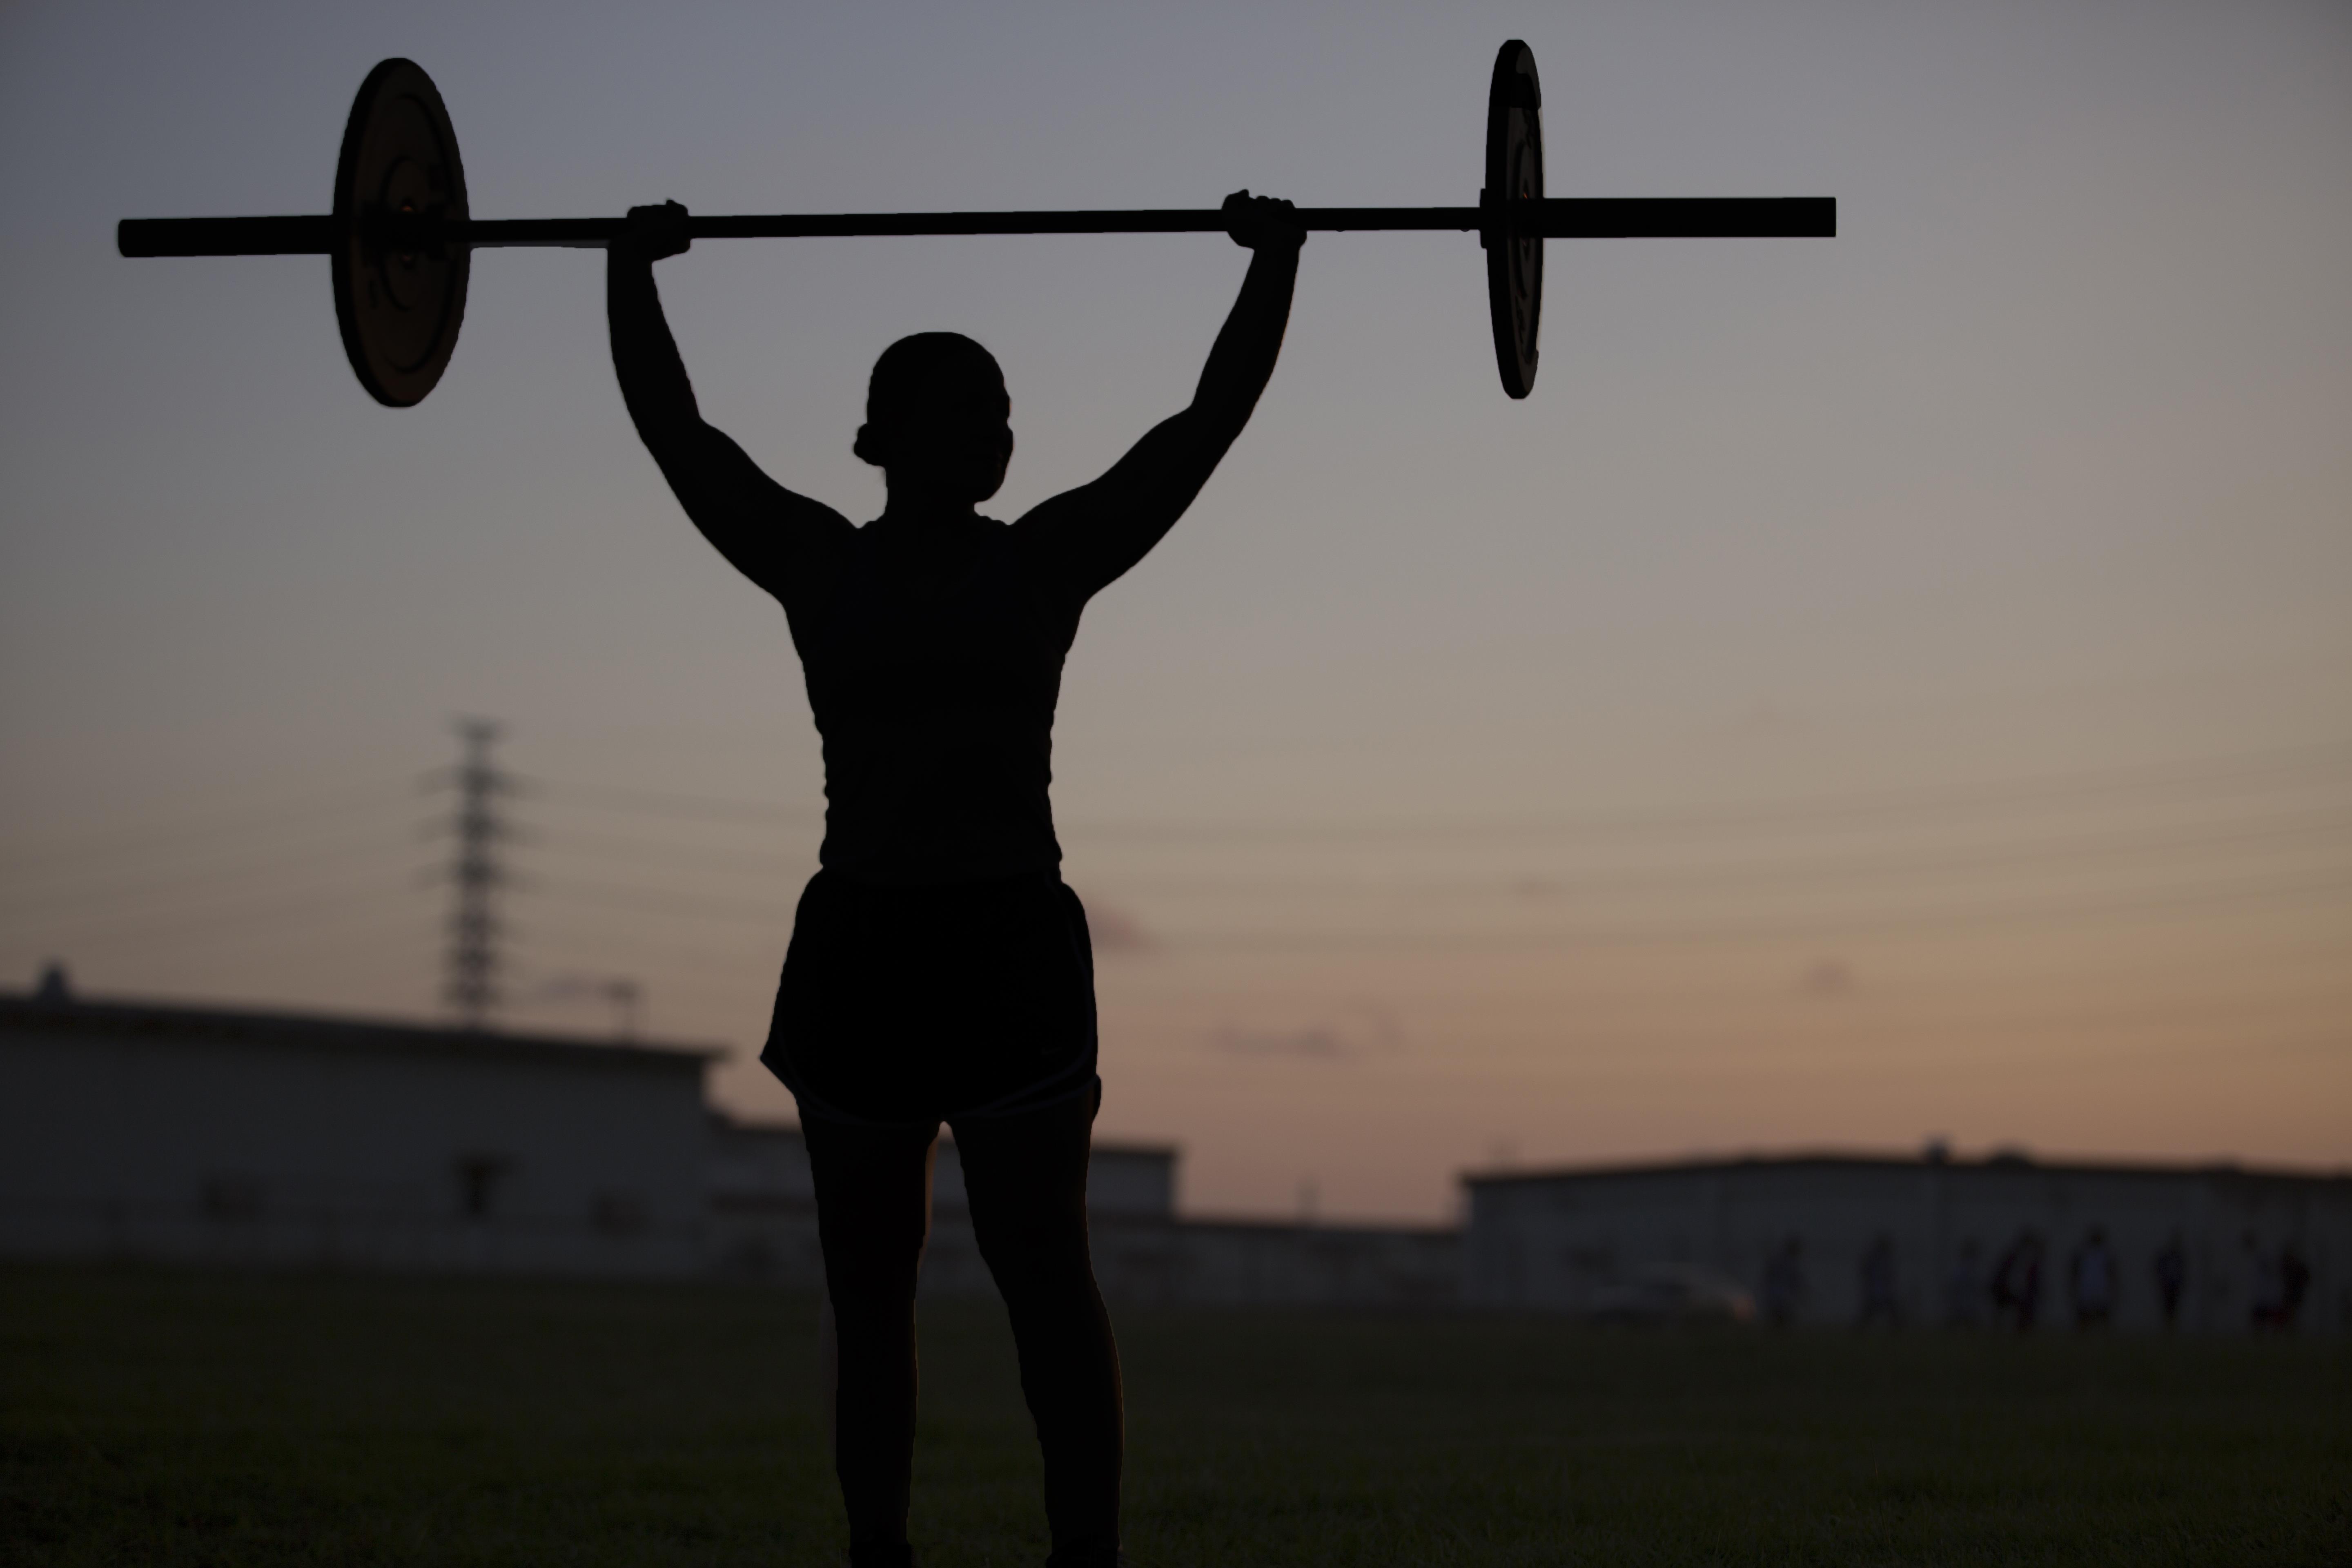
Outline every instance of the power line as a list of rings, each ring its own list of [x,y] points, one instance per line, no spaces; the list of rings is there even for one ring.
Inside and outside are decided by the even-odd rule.
[[[1741,1048],[1741,1037],[1770,1036],[1777,1043],[1808,1032],[1818,1037],[1869,1035],[1886,1041],[1945,1035],[2009,1033],[2033,1029],[2157,1026],[2209,1027],[2219,1022],[2275,1023],[2282,1020],[2343,1024],[2352,1017],[2352,997],[2338,990],[2335,994],[2295,998],[2204,998],[2122,1006],[2048,1009],[2013,1008],[1985,1014],[1909,1019],[1837,1015],[1834,1009],[1819,1009],[1801,1020],[1783,1017],[1730,1026],[1710,1026],[1681,1020],[1664,1027],[1628,1030],[1621,1024],[1602,1024],[1587,1037],[1619,1041]],[[1584,1020],[1570,1018],[1561,1026],[1572,1031]]]
[[[646,938],[635,931],[597,932],[561,924],[536,923],[521,945],[533,961],[543,964],[563,962],[577,969],[612,963],[612,959],[598,959],[593,965],[579,955],[588,952],[621,952],[632,964],[657,960],[668,966],[695,971],[720,980],[742,980],[747,974],[758,976],[762,986],[773,986],[785,948],[781,941],[747,936],[735,939],[737,945],[687,945]]]
[[[1145,840],[1376,839],[1492,837],[1540,833],[1613,833],[1717,831],[1809,822],[1843,824],[1983,807],[2141,794],[2166,796],[2208,793],[2189,786],[2221,784],[2230,790],[2340,770],[2352,761],[2352,742],[2288,749],[2189,763],[2115,768],[1949,787],[1934,786],[1783,802],[1751,807],[1727,806],[1664,812],[1412,819],[1343,823],[1319,819],[1201,822],[1150,821],[1146,819],[1072,819],[1061,825],[1073,834]]]
[[[384,907],[383,894],[341,887],[327,892],[315,891],[246,904],[214,905],[153,919],[102,917],[76,925],[68,922],[60,932],[49,930],[35,936],[12,936],[6,940],[62,945],[88,941],[110,941],[193,931],[193,935],[178,937],[181,942],[210,940],[215,934],[237,934],[241,929],[297,917],[309,918],[362,903],[374,909]]]
[[[2269,784],[2343,773],[2352,762],[2352,740],[1952,785],[1917,786],[1743,805],[1698,806],[1686,809],[1334,822],[1328,818],[1203,820],[1066,817],[1063,830],[1084,837],[1150,840],[1297,840],[1509,836],[1534,833],[1712,831],[1816,821],[1841,824],[2053,801],[2105,799],[2137,794],[2161,797],[2240,793]],[[725,822],[813,824],[822,819],[822,810],[742,799],[577,784],[533,778],[530,786],[549,801],[591,804],[605,809]]]
[[[1956,994],[1961,1001],[1979,1000],[1987,992],[2146,992],[2153,986],[2206,977],[2266,984],[2271,994],[2307,985],[2311,975],[2339,984],[2347,939],[2339,937],[2261,944],[2254,958],[2204,943],[2194,961],[2085,967],[2078,963],[2020,970],[2012,965],[1929,976],[1865,969],[1851,991],[1827,995],[1800,990],[1797,973],[1776,963],[1769,978],[1709,983],[1685,981],[1626,989],[1596,985],[1591,973],[1561,974],[1550,994],[1580,1018],[1652,1014],[1665,1007],[1752,1016],[1766,1008],[1943,1010]],[[1531,1011],[1529,993],[1475,980],[1446,989],[1416,984],[1412,1007],[1442,1011],[1447,1017],[1525,1016]],[[1173,997],[1188,1003],[1218,996],[1244,1006],[1265,993],[1254,986],[1211,991],[1193,979],[1175,979],[1160,987],[1126,985],[1123,994],[1162,1002]]]
[[[46,918],[54,909],[89,903],[94,900],[147,899],[189,889],[217,889],[224,879],[289,868],[307,868],[373,856],[387,857],[401,853],[407,847],[407,839],[372,835],[369,838],[288,852],[278,850],[236,858],[226,864],[191,869],[184,867],[159,877],[141,871],[127,878],[101,879],[96,887],[84,883],[68,890],[35,897],[30,910],[0,915],[0,924],[32,918]],[[13,883],[7,891],[12,898],[22,896],[24,889]]]
[[[1866,1069],[1855,1058],[1856,1046],[1850,1042],[1777,1042],[1769,1054],[1758,1051],[1754,1041],[1717,1037],[1702,1040],[1619,1036],[1543,1053],[1460,1056],[1446,1059],[1441,1070],[1453,1077],[1505,1076],[1542,1079],[1552,1067],[1582,1075],[1634,1063],[1649,1068],[1662,1056],[1678,1070],[1735,1070],[1743,1066],[1764,1068],[1778,1074],[1833,1072],[1843,1079],[1860,1070],[1915,1073],[1962,1069],[1977,1075],[1996,1068],[2011,1074],[2053,1064],[2076,1068],[2094,1063],[2147,1062],[2226,1050],[2240,1058],[2248,1052],[2343,1047],[2352,1044],[2352,1034],[2340,1024],[2323,1024],[2310,1033],[2294,1033],[2294,1025],[2272,1022],[2254,1037],[2234,1034],[2184,1040],[2176,1037],[2151,1044],[2144,1036],[2117,1042],[2112,1035],[2091,1046],[2078,1040],[2059,1050],[2035,1041],[2032,1032],[1952,1031],[1979,1037],[1961,1059],[1948,1054],[1917,1055],[1889,1061],[1885,1042],[1873,1042]],[[1424,1056],[1405,1065],[1424,1069],[1435,1064]]]
[[[2352,829],[2352,815],[2331,810],[2227,821],[2206,832],[2161,831],[2067,836],[1917,854],[1846,856],[1822,862],[1636,870],[1531,872],[1472,877],[1372,879],[1281,873],[1235,876],[1105,872],[1098,881],[1124,888],[1192,892],[1295,890],[1359,894],[1473,894],[1519,897],[1662,887],[1704,887],[1852,879],[2021,864],[2074,862],[2114,855],[2157,853],[2302,840]],[[545,835],[538,841],[548,847],[761,877],[802,875],[814,868],[814,854],[780,855],[662,844],[650,840],[567,833]],[[640,895],[657,891],[640,885],[620,888],[605,883],[604,890]]]
[[[1326,819],[1206,821],[1136,818],[1067,818],[1065,830],[1093,837],[1143,838],[1347,838],[1498,835],[1526,832],[1697,830],[1906,815],[1935,810],[2147,792],[2169,795],[2200,784],[2248,786],[2336,773],[2352,759],[2352,741],[1946,787],[1933,786],[1779,802],[1757,806],[1700,807],[1676,811],[1343,822]],[[317,819],[366,800],[396,798],[382,784],[339,787],[180,822],[94,830],[15,851],[0,846],[0,862],[14,875],[40,866],[194,841],[208,847],[222,837]],[[555,805],[576,803],[614,810],[728,822],[814,824],[822,820],[822,808],[712,796],[528,779],[505,774],[505,794],[531,791]]]
[[[562,830],[534,835],[533,845],[562,850],[569,849],[625,859],[654,859],[749,876],[806,875],[816,867],[814,847],[804,853],[793,854],[685,846],[628,837]]]
[[[574,903],[596,903],[610,907],[689,917],[763,923],[790,922],[795,914],[796,904],[652,891],[625,884],[541,879],[529,890],[535,895],[552,897]]]
[[[2110,835],[2008,846],[2000,849],[1893,858],[1844,859],[1824,867],[1795,866],[1577,876],[1561,891],[1666,889],[1747,885],[1766,886],[1917,875],[1930,869],[2063,863],[2121,854],[2205,849],[2249,844],[2292,843],[2352,826],[2352,820],[2331,814],[2306,814],[2265,826],[2194,835]],[[647,887],[642,884],[553,878],[530,890],[563,901],[699,920],[746,921],[772,927],[790,921],[794,904]],[[1358,892],[1457,889],[1501,894],[1526,892],[1525,883],[1489,879],[1366,887],[1361,884],[1323,884]],[[1192,879],[1192,888],[1257,891],[1297,883],[1278,877],[1218,881],[1213,879]],[[1132,885],[1133,879],[1110,877],[1111,885]]]
[[[1108,874],[1090,885],[1182,894],[1282,892],[1374,897],[1471,896],[1535,900],[1591,894],[1784,886],[1916,877],[1924,872],[2077,863],[2118,855],[2197,851],[2234,846],[2299,843],[2352,827],[2352,819],[2323,812],[2287,817],[2264,826],[2188,835],[2174,833],[2077,837],[1920,856],[1851,857],[1819,864],[1534,874],[1515,877],[1365,879],[1276,875],[1255,877]],[[635,884],[557,879],[544,885],[554,895],[649,912],[776,921],[791,919],[792,904],[674,891]],[[137,888],[141,899],[213,887],[223,876],[284,866],[310,867],[397,849],[397,842],[387,840],[268,856]],[[680,856],[667,847],[623,839],[593,846],[644,858],[670,858],[761,875],[740,854],[714,850]],[[58,907],[123,896],[121,889],[89,889],[39,900],[40,908],[0,914],[0,932],[56,923]],[[797,872],[810,868],[808,858],[770,857],[767,862]],[[509,890],[537,891],[517,884],[510,873],[501,873]],[[567,834],[550,840],[560,848],[574,844]],[[119,918],[101,912],[101,924]]]
[[[173,824],[147,824],[69,834],[59,839],[47,837],[37,847],[12,850],[0,847],[0,862],[6,862],[12,878],[22,870],[95,854],[101,857],[195,840],[208,846],[226,837],[261,830],[278,831],[292,824],[339,813],[358,802],[382,799],[386,805],[397,804],[399,793],[381,784],[346,786],[284,798],[267,807],[244,806],[207,817],[188,818]]]
[[[2216,960],[2217,944],[2202,944],[2194,961],[2021,969],[2012,963],[1927,975],[1864,966],[1848,991],[1826,995],[1801,990],[1800,973],[1776,958],[1767,978],[1756,975],[1730,982],[1692,978],[1639,983],[1630,988],[1607,983],[1590,971],[1545,971],[1541,986],[1498,985],[1489,978],[1433,984],[1431,975],[1415,976],[1408,1000],[1383,1002],[1403,1016],[1441,1015],[1449,1020],[1524,1020],[1553,1012],[1582,1021],[1652,1016],[1669,1010],[1684,1015],[1753,1017],[1777,1012],[1843,1009],[1851,1013],[1883,1008],[1934,1013],[1981,999],[1989,993],[2045,994],[2064,999],[2145,993],[2166,985],[2225,982],[2265,987],[2272,995],[2340,984],[2346,942],[2339,937],[2326,941],[2263,944],[2253,961],[2242,952]],[[1127,1005],[1250,1007],[1297,994],[1292,984],[1213,984],[1197,978],[1124,970],[1118,1000]]]
[[[773,994],[782,952],[781,947],[735,962],[709,959],[709,955],[685,956],[632,942],[616,956],[593,956],[598,949],[591,942],[551,949],[532,963],[532,972],[608,972],[617,963],[641,968],[656,958],[662,966],[652,973],[673,981],[682,974],[695,976],[694,994],[706,998],[733,984],[765,997]]]
[[[1530,898],[1643,890],[1777,885],[1909,878],[1930,872],[2076,863],[2112,857],[2264,844],[2292,844],[2352,830],[2352,816],[2328,811],[2290,816],[2265,826],[2245,827],[2233,824],[2218,832],[2078,836],[1923,854],[1853,856],[1767,866],[1692,867],[1633,870],[1532,872],[1510,877],[1373,879],[1283,875],[1223,877],[1110,872],[1100,878],[1104,885],[1160,891],[1260,893],[1287,889],[1371,895],[1481,895]]]
[[[1190,938],[1181,935],[1157,938],[1154,945],[1186,951],[1223,951],[1245,952],[1375,951],[1498,953],[1617,946],[1667,945],[1843,938],[1848,941],[1984,927],[2097,924],[2117,917],[2269,901],[2286,906],[2321,902],[2352,893],[2352,876],[2332,871],[2328,875],[2162,890],[2150,895],[2070,903],[2042,903],[1907,913],[1864,911],[1824,919],[1794,919],[1726,925],[1538,932],[1419,933],[1235,933],[1221,937]]]
[[[2078,913],[2102,919],[2110,913],[2279,899],[2296,901],[2352,889],[2352,876],[2333,868],[2323,875],[2257,882],[2202,883],[2074,904],[2033,902],[1943,911],[1861,910],[1827,917],[1797,917],[1745,925],[1561,932],[1500,931],[1460,934],[1237,934],[1225,938],[1160,937],[1153,945],[1195,950],[1229,948],[1240,951],[1369,949],[1500,951],[1521,948],[1781,938],[1942,929],[2034,921]],[[541,883],[534,891],[562,901],[737,923],[756,922],[772,928],[792,918],[791,905],[646,892],[623,885],[559,882]]]
[[[1185,951],[1552,951],[1562,947],[1874,936],[1982,926],[2091,923],[2138,913],[2335,899],[2347,885],[2338,870],[2294,879],[2193,884],[2072,900],[1999,903],[1943,910],[1875,910],[1725,922],[1569,931],[1242,933],[1167,937],[1161,945]],[[2340,831],[2346,820],[2326,812],[2301,812],[2159,833],[2077,835],[1910,856],[1843,856],[1823,863],[1606,872],[1575,878],[1566,891],[1774,886],[2143,854],[2295,842]],[[1858,809],[1910,811],[1985,801],[2087,797],[2335,775],[2352,751],[2340,743],[2131,769],[2114,769],[1934,793],[1916,791],[1757,808],[1711,818],[1660,814],[1648,823],[1783,821]],[[495,1003],[503,929],[490,900],[512,885],[498,852],[513,836],[497,804],[519,784],[488,760],[494,728],[476,722],[466,730],[467,758],[457,770],[456,895],[446,961],[450,1000],[466,1017],[483,1017]],[[310,891],[175,913],[100,913],[69,921],[46,940],[120,940],[179,931],[206,942],[266,923],[384,902],[381,893]],[[785,931],[794,911],[790,900],[739,899],[593,879],[556,879],[542,889],[551,900]],[[268,809],[113,838],[109,853],[191,832],[220,833],[346,810],[360,791],[317,793]],[[564,833],[558,847],[748,868],[754,859],[801,869],[806,858],[667,848],[623,836]],[[606,798],[633,809],[740,813],[808,821],[810,812],[656,792],[605,791]],[[364,846],[295,854],[238,855],[207,874],[180,873],[182,887],[267,867],[356,856]],[[1314,883],[1276,877],[1194,880],[1193,887],[1254,891]],[[1409,889],[1516,890],[1507,879],[1431,879]],[[1491,821],[1424,825],[1433,833],[1499,827]],[[681,959],[710,963],[709,949],[673,949]],[[1179,832],[1224,832],[1218,825],[1160,825]],[[1292,830],[1263,823],[1232,825],[1254,833]],[[1332,825],[1342,835],[1398,826]],[[1591,826],[1614,818],[1547,819]],[[54,921],[48,911],[8,923]],[[551,784],[551,798],[580,792]]]
[[[823,821],[824,808],[783,805],[773,803],[613,786],[557,783],[533,777],[517,781],[548,801],[607,810],[715,821],[807,823]]]

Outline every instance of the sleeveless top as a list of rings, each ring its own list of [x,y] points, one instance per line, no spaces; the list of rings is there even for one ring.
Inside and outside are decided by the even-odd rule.
[[[868,524],[842,539],[826,593],[787,609],[824,753],[827,810],[820,862],[828,869],[864,882],[912,886],[1057,871],[1061,857],[1049,806],[1052,731],[1064,661],[1075,636],[1083,602],[1011,526],[977,518],[961,559],[919,572],[904,544]]]

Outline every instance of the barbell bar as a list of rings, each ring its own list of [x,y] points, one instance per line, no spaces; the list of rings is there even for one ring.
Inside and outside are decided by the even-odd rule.
[[[844,237],[1223,232],[1230,221],[1221,208],[689,216],[683,227],[692,239]],[[1517,231],[1541,238],[1834,237],[1834,198],[1544,198],[1511,202],[1504,217]],[[125,258],[331,254],[337,244],[335,220],[327,215],[224,218],[124,219],[118,226],[119,250]],[[435,219],[428,216],[383,215],[374,243],[390,249],[542,247],[603,248],[622,237],[628,221],[623,218]],[[1301,226],[1311,232],[1482,231],[1492,219],[1486,207],[1297,207]]]
[[[334,210],[327,215],[121,220],[116,238],[121,256],[327,255],[332,258],[339,322],[354,373],[379,402],[403,407],[423,400],[445,369],[462,318],[468,256],[474,249],[522,247],[605,247],[627,232],[626,218],[472,219],[455,135],[436,88],[413,61],[388,58],[370,72],[354,101],[339,156]],[[1499,51],[1489,87],[1486,185],[1476,206],[1298,207],[1297,219],[1309,231],[1475,231],[1488,256],[1488,289],[1498,368],[1509,395],[1526,397],[1536,373],[1544,239],[1608,237],[1832,237],[1836,232],[1835,198],[1560,198],[1543,195],[1540,92],[1528,47],[1514,39]],[[1221,209],[1171,209],[689,216],[684,228],[690,238],[1223,232],[1230,224]]]

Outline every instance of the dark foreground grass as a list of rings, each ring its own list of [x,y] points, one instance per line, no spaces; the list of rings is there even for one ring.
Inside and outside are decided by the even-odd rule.
[[[1129,1546],[1145,1568],[1186,1564],[2352,1563],[2352,1375],[2336,1343],[1587,1331],[1544,1321],[1127,1310],[1119,1315],[1130,1402]],[[780,1564],[835,1563],[844,1536],[815,1410],[814,1307],[809,1298],[710,1286],[622,1287],[17,1268],[0,1271],[0,1561],[48,1564]],[[915,1536],[929,1565],[1037,1563],[1045,1554],[1035,1461],[1000,1310],[979,1302],[928,1304]]]

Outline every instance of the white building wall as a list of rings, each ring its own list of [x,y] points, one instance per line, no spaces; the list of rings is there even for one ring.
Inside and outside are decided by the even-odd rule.
[[[1790,1237],[1801,1242],[1804,1287],[1798,1321],[1851,1325],[1862,1316],[1862,1258],[1882,1234],[1894,1241],[1897,1303],[1906,1322],[1940,1323],[1954,1316],[1954,1265],[1973,1242],[1977,1271],[1962,1314],[1990,1321],[1989,1280],[2002,1253],[2029,1229],[2044,1244],[2038,1319],[2044,1327],[2072,1322],[2071,1258],[2095,1226],[2102,1231],[2116,1266],[2116,1327],[2153,1330],[2163,1322],[2153,1260],[2177,1234],[2190,1266],[2179,1326],[2216,1331],[2250,1327],[2254,1304],[2273,1283],[2281,1248],[2293,1244],[2313,1273],[2298,1322],[2305,1330],[2340,1330],[2352,1321],[2352,1179],[2196,1168],[2068,1166],[1999,1158],[1985,1162],[1795,1159],[1473,1179],[1465,1248],[1466,1296],[1480,1305],[1586,1311],[1612,1284],[1654,1264],[1695,1264],[1762,1296],[1767,1260]]]
[[[703,1121],[702,1056],[281,1017],[87,1005],[45,1009],[0,1001],[0,1251],[9,1255],[377,1268],[604,1274],[688,1273],[701,1263]]]

